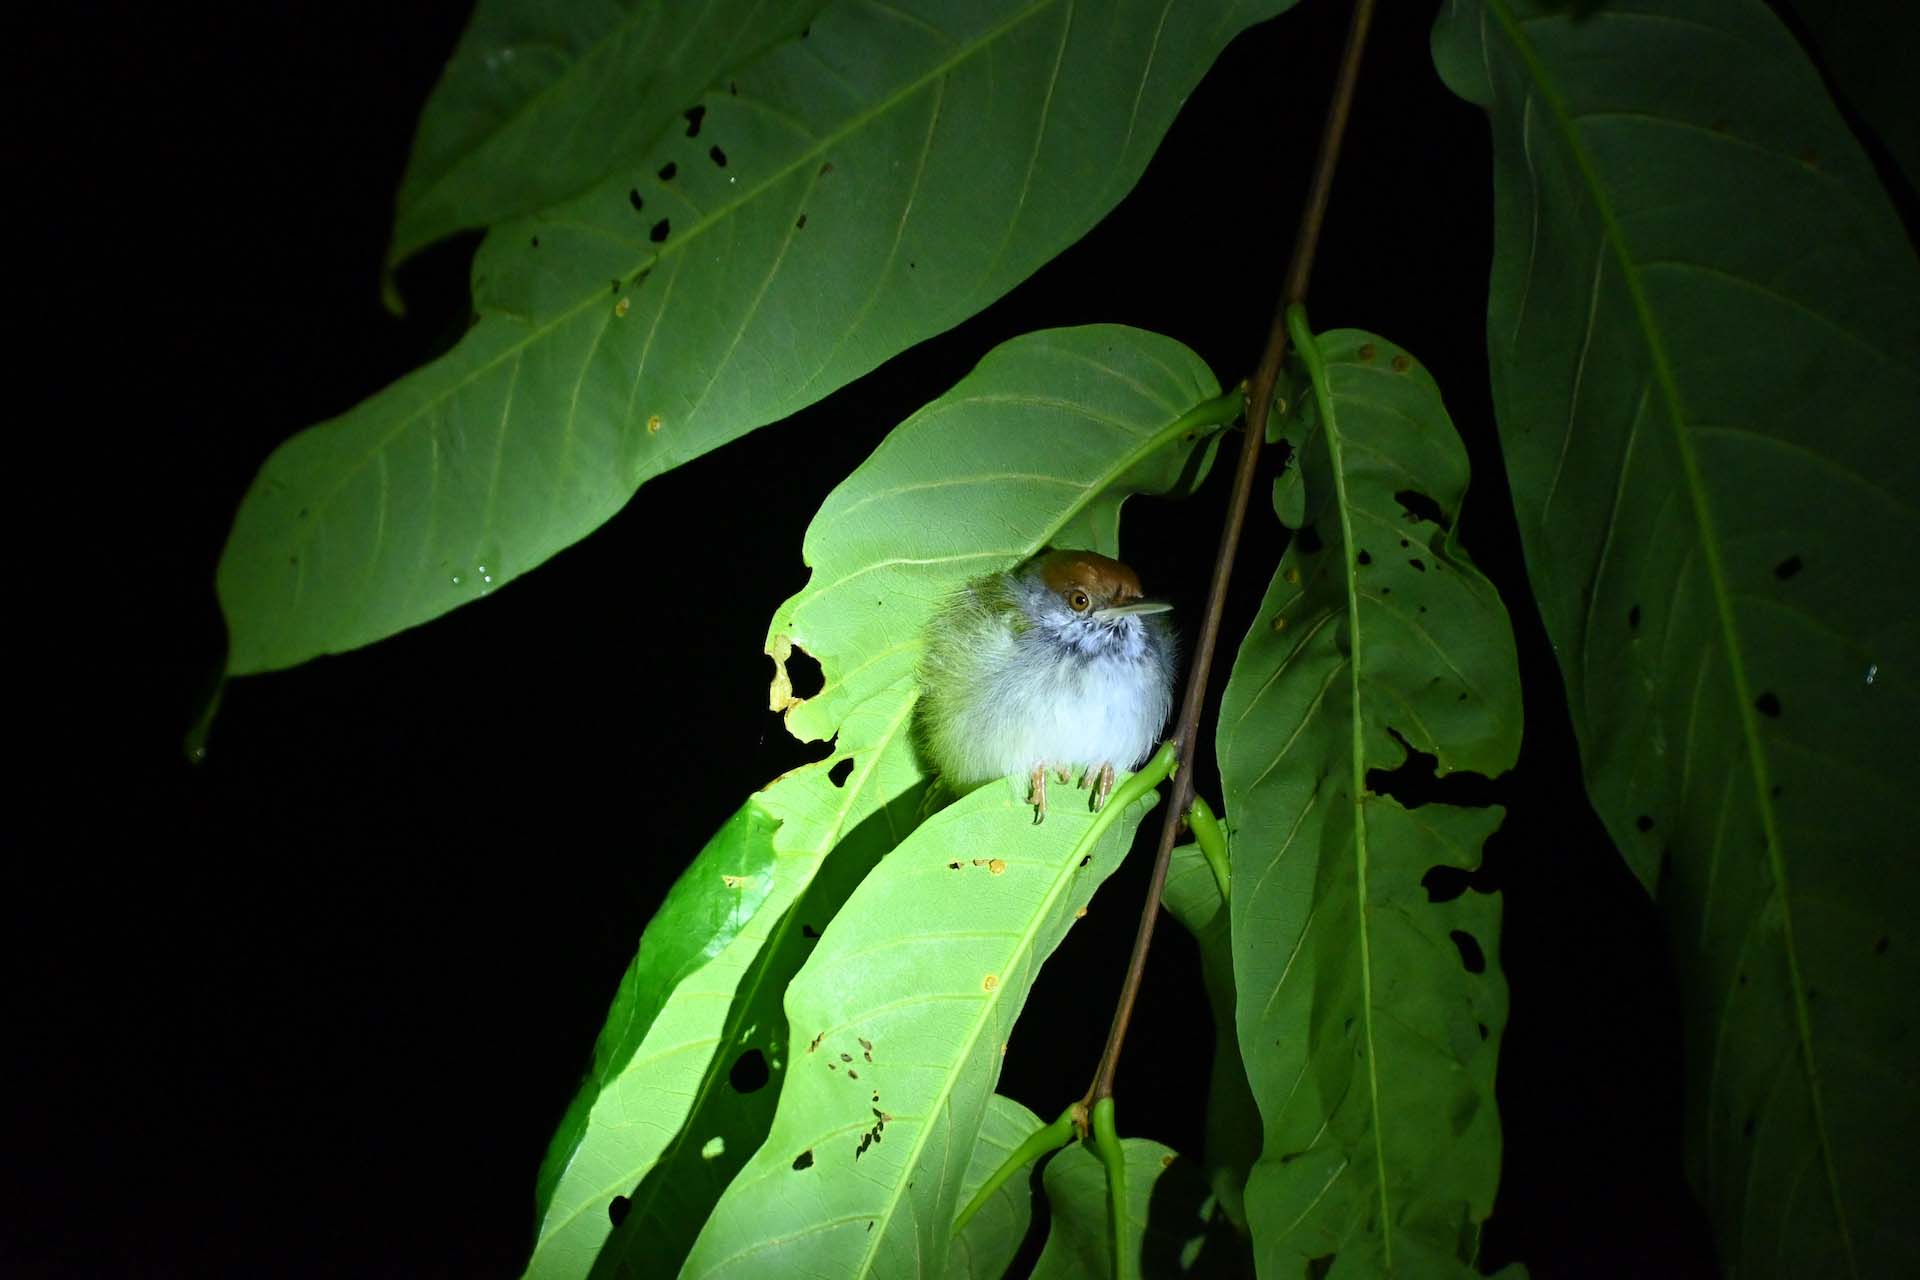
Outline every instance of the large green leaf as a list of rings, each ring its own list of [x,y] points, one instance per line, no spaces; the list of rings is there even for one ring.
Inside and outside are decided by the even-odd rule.
[[[542,0],[481,0],[421,116],[397,202],[389,263],[394,266],[443,236],[547,208],[586,191],[615,171],[625,171],[723,73],[766,47],[799,33],[826,0],[602,0],[558,5]]]
[[[732,945],[679,982],[635,1050],[632,1005],[624,990],[612,1012],[595,1068],[548,1155],[533,1275],[584,1275],[591,1269],[671,1274],[720,1191],[764,1138],[789,1052],[779,1001],[812,944],[859,878],[912,827],[923,773],[907,741],[919,631],[941,594],[971,575],[1007,568],[1055,541],[1116,553],[1118,511],[1130,492],[1171,492],[1202,474],[1219,423],[1233,411],[1203,363],[1179,343],[1135,330],[1098,326],[1027,335],[997,347],[957,386],[906,421],[830,495],[810,527],[804,550],[814,576],[777,614],[767,648],[782,664],[798,640],[818,657],[826,686],[810,700],[795,699],[783,665],[776,667],[775,704],[802,738],[834,738],[832,754],[774,783],[749,806],[782,824],[771,834],[773,886]],[[734,1065],[757,1051],[769,1083],[747,1093],[734,1087]]]
[[[1232,852],[1231,917],[1239,1044],[1263,1119],[1263,1147],[1246,1189],[1247,1214],[1263,1276],[1341,1276],[1465,1274],[1496,1189],[1501,1143],[1492,1082],[1507,996],[1497,963],[1498,899],[1473,892],[1436,902],[1422,883],[1435,866],[1471,870],[1502,812],[1429,803],[1412,809],[1369,790],[1367,773],[1400,766],[1410,745],[1437,758],[1436,771],[1502,772],[1515,761],[1522,727],[1516,661],[1505,609],[1452,536],[1469,472],[1431,376],[1405,352],[1377,336],[1344,330],[1313,339],[1296,325],[1314,396],[1282,424],[1298,458],[1301,493],[1278,504],[1302,518],[1236,658],[1216,734]]]
[[[806,39],[779,43],[701,99],[698,112],[586,196],[494,228],[474,262],[476,324],[451,352],[332,421],[297,435],[270,456],[241,506],[218,573],[234,675],[273,669],[371,642],[478,598],[584,536],[620,508],[644,480],[803,406],[985,306],[1091,227],[1133,184],[1180,103],[1236,29],[1286,7],[1288,0],[1213,0],[1171,8],[1154,0],[1083,6],[1064,0],[1002,0],[963,6],[913,0],[905,8],[845,1],[823,11]]]
[[[1455,6],[1437,32],[1436,57],[1455,90],[1491,108],[1496,162],[1496,246],[1488,327],[1497,414],[1533,586],[1561,665],[1592,799],[1629,864],[1664,899],[1683,987],[1689,1066],[1689,1157],[1728,1269],[1744,1275],[1892,1275],[1918,1271],[1920,1102],[1911,1087],[1917,952],[1899,941],[1920,904],[1919,793],[1905,778],[1920,652],[1911,561],[1920,540],[1920,459],[1910,441],[1920,394],[1920,268],[1872,173],[1799,48],[1758,0],[1670,0],[1651,13],[1610,5],[1579,21],[1493,0]]]
[[[1000,1185],[954,1238],[947,1274],[953,1280],[1001,1280],[1031,1224],[1033,1201],[1027,1176],[1017,1176]],[[959,1204],[967,1205],[978,1189],[1030,1135],[1043,1127],[1043,1122],[1023,1105],[996,1093],[989,1101],[959,1194]]]
[[[1013,1024],[1039,969],[1103,880],[1118,866],[1153,795],[1120,808],[1121,794],[1097,817],[1076,805],[1055,806],[1041,826],[1012,787],[982,787],[930,818],[867,877],[826,931],[786,994],[791,1060],[768,1139],[722,1196],[681,1272],[685,1277],[764,1276],[773,1268],[836,1278],[942,1276],[961,1192]]]

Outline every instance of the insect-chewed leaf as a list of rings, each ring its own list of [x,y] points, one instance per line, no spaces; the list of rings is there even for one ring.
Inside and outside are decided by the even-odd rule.
[[[1099,325],[1026,334],[994,349],[956,386],[894,429],[876,451],[828,496],[808,530],[803,552],[813,577],[775,616],[766,646],[777,665],[773,702],[798,738],[826,737],[845,710],[881,695],[909,697],[921,630],[942,596],[970,578],[1006,569],[1054,543],[1117,555],[1120,506],[1134,492],[1174,492],[1204,470],[1218,429],[1234,412],[1218,404],[1219,384],[1198,356],[1172,339],[1121,326]],[[824,687],[808,699],[793,698],[784,663],[796,645],[815,656],[827,672]]]
[[[1056,802],[1041,826],[1006,788],[985,786],[930,818],[861,883],[786,991],[790,1057],[773,1124],[764,1144],[728,1188],[703,1229],[681,1275],[763,1277],[770,1269],[844,1278],[940,1276],[982,1122],[1013,1027],[1039,967],[1125,852],[1150,799],[1096,816]]]
[[[1182,101],[1236,29],[1286,7],[1289,0],[1122,0],[1090,6],[1059,0],[846,2],[823,9],[806,38],[780,42],[739,68],[625,167],[577,199],[496,225],[475,259],[473,286],[478,321],[450,352],[337,418],[294,437],[268,458],[240,508],[217,575],[234,675],[269,670],[372,642],[483,596],[600,526],[649,478],[811,403],[904,349],[978,311],[1088,230],[1133,184]]]
[[[531,1277],[583,1276],[593,1273],[674,1274],[706,1213],[765,1135],[790,1052],[781,1011],[781,995],[814,946],[813,938],[867,872],[911,828],[920,799],[920,777],[900,726],[854,713],[844,727],[836,756],[789,774],[755,797],[681,878],[646,935],[601,1034],[591,1072],[557,1132],[540,1175],[536,1245],[526,1273]],[[672,919],[680,898],[698,905],[730,893],[742,897],[742,912],[710,930],[670,948],[654,933],[662,918]],[[740,843],[725,837],[739,829],[751,858],[719,857]],[[843,757],[852,767],[841,786],[829,774]]]
[[[1401,765],[1410,745],[1437,757],[1437,770],[1503,771],[1516,759],[1522,719],[1511,627],[1494,589],[1474,568],[1451,534],[1467,481],[1467,463],[1430,376],[1403,350],[1373,335],[1341,330],[1313,340],[1300,328],[1295,337],[1314,384],[1307,415],[1288,418],[1305,493],[1288,503],[1302,519],[1234,663],[1217,734],[1232,853],[1231,921],[1239,1044],[1263,1120],[1262,1149],[1245,1192],[1260,1274],[1296,1276],[1332,1257],[1333,1275],[1464,1274],[1496,1187],[1501,1143],[1492,1082],[1507,995],[1497,965],[1497,900],[1477,892],[1434,904],[1421,883],[1435,865],[1472,869],[1501,812],[1432,803],[1409,809],[1368,789],[1367,772]]]
[[[643,1042],[617,1070],[595,1070],[557,1140],[543,1177],[540,1234],[531,1272],[542,1275],[584,1274],[588,1266],[671,1274],[721,1190],[764,1138],[791,1054],[779,1005],[787,983],[861,876],[913,827],[923,775],[905,733],[914,702],[913,654],[928,603],[960,574],[1002,567],[1098,521],[1109,551],[1120,504],[1133,491],[1168,491],[1196,474],[1218,422],[1184,423],[1219,390],[1203,363],[1178,343],[1139,331],[1105,326],[1028,335],[998,347],[955,389],[903,424],[827,501],[807,536],[814,582],[780,610],[790,630],[816,648],[827,688],[788,714],[790,726],[835,741],[835,753],[774,783],[753,804],[781,825],[771,834],[773,881],[757,914],[726,952],[676,986]],[[765,1085],[745,1092],[734,1085],[733,1067],[752,1053],[768,1072]],[[627,1002],[617,1001],[604,1039],[631,1040]],[[957,554],[954,563],[914,564],[930,539]],[[1009,474],[1037,464],[1055,468],[1049,479],[1028,484]],[[777,620],[769,650],[784,659],[793,643]],[[884,591],[887,607],[865,607],[869,578]]]
[[[681,113],[726,72],[773,44],[800,33],[826,0],[645,0],[615,5],[555,4],[542,0],[481,0],[423,111],[398,197],[388,263],[396,265],[443,236],[547,208],[582,193],[644,154],[666,128],[685,124]]]
[[[1793,37],[1759,0],[1677,0],[1570,15],[1543,4],[1461,0],[1436,32],[1435,57],[1454,89],[1490,109],[1495,155],[1496,237],[1488,327],[1494,403],[1533,588],[1562,670],[1592,801],[1632,869],[1664,901],[1682,985],[1687,1042],[1690,1171],[1716,1226],[1721,1265],[1744,1276],[1886,1275],[1920,1272],[1919,1099],[1912,1088],[1913,992],[1920,987],[1920,949],[1900,945],[1920,904],[1920,792],[1908,778],[1920,656],[1912,562],[1920,541],[1920,458],[1911,439],[1920,392],[1920,263],[1870,165]]]

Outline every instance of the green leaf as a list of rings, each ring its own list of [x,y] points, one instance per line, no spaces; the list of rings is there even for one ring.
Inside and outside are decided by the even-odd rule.
[[[1202,978],[1213,1020],[1214,1038],[1206,1116],[1204,1170],[1223,1212],[1241,1231],[1246,1231],[1245,1185],[1260,1148],[1261,1128],[1257,1105],[1249,1086],[1236,1032],[1230,914],[1214,873],[1196,844],[1174,848],[1162,897],[1166,908],[1196,938],[1202,965]]]
[[[1121,791],[1099,816],[1072,805],[1055,805],[1041,826],[1013,788],[988,785],[932,816],[865,879],[826,931],[785,997],[793,1055],[768,1140],[721,1197],[682,1272],[685,1277],[764,1276],[770,1268],[841,1277],[941,1275],[975,1142],[1012,1028],[1040,965],[1058,944],[1096,888],[1117,866],[1152,795],[1124,805]]]
[[[421,116],[397,202],[389,266],[450,234],[538,211],[585,192],[611,174],[628,170],[708,87],[754,54],[801,31],[826,0],[629,0],[625,3],[553,4],[538,0],[481,0]]]
[[[1609,6],[1577,23],[1505,3],[1461,4],[1436,33],[1436,57],[1455,90],[1490,107],[1496,163],[1496,246],[1488,323],[1494,401],[1533,586],[1560,662],[1592,800],[1632,868],[1663,899],[1682,984],[1688,1051],[1688,1156],[1727,1270],[1744,1275],[1890,1275],[1919,1271],[1919,1101],[1910,1087],[1916,950],[1899,944],[1920,904],[1920,863],[1910,855],[1920,796],[1906,775],[1920,658],[1911,559],[1920,542],[1920,459],[1910,441],[1920,390],[1920,267],[1874,176],[1798,46],[1760,3],[1673,0],[1654,15]]]
[[[1020,1175],[1004,1183],[987,1198],[954,1240],[946,1274],[954,1280],[1001,1280],[1032,1223],[1033,1198],[1026,1169]],[[996,1094],[989,1099],[957,1201],[964,1206],[1031,1133],[1045,1126],[1033,1112],[1009,1098]]]
[[[1468,479],[1467,461],[1429,374],[1404,351],[1378,336],[1339,330],[1313,339],[1297,320],[1294,338],[1315,384],[1306,416],[1288,418],[1304,487],[1301,530],[1286,549],[1224,692],[1217,741],[1230,834],[1232,935],[1239,1043],[1264,1122],[1262,1150],[1245,1192],[1262,1276],[1300,1276],[1332,1259],[1332,1275],[1466,1275],[1497,1184],[1501,1140],[1492,1083],[1507,994],[1498,967],[1498,899],[1476,892],[1434,903],[1421,883],[1434,866],[1471,870],[1502,812],[1430,803],[1411,809],[1368,789],[1368,774],[1404,763],[1408,745],[1437,757],[1436,771],[1502,772],[1516,759],[1522,717],[1511,629],[1501,602],[1452,535]]]
[[[780,824],[755,800],[750,800],[727,821],[675,883],[643,933],[637,953],[622,980],[594,1050],[592,1066],[553,1139],[539,1179],[536,1202],[544,1213],[564,1163],[574,1154],[585,1131],[593,1102],[610,1081],[625,1069],[675,989],[735,940],[773,888],[775,854],[772,836]]]
[[[980,310],[1086,231],[1133,185],[1180,103],[1237,28],[1286,7],[1288,0],[1212,0],[1171,9],[1153,0],[1087,6],[1060,0],[1001,0],[962,7],[922,0],[903,8],[846,1],[823,11],[807,39],[777,44],[702,99],[698,137],[681,127],[578,200],[496,226],[474,262],[475,325],[451,352],[332,421],[297,435],[269,457],[241,506],[218,573],[234,675],[269,670],[369,643],[481,597],[585,535],[617,511],[644,480],[815,401],[912,344]]]
[[[1213,1274],[1212,1266],[1197,1266],[1208,1233],[1207,1180],[1194,1165],[1164,1145],[1144,1138],[1121,1141],[1125,1157],[1128,1213],[1123,1232],[1134,1254],[1128,1274],[1147,1278]],[[1101,1161],[1085,1144],[1075,1142],[1048,1161],[1042,1178],[1051,1213],[1049,1234],[1031,1280],[1103,1280],[1114,1275],[1106,1170]],[[1209,1264],[1218,1256],[1208,1249]]]
[[[763,901],[721,952],[674,983],[650,1025],[639,1029],[626,983],[609,1014],[593,1072],[570,1108],[541,1172],[536,1245],[526,1274],[541,1277],[617,1274],[623,1266],[638,1274],[673,1274],[720,1191],[763,1139],[790,1051],[780,1010],[781,994],[814,945],[807,932],[829,920],[862,877],[912,826],[923,787],[901,723],[856,713],[850,717],[833,756],[788,775],[755,797],[743,812],[778,821]],[[703,855],[670,894],[697,898],[715,889],[698,881],[722,872]],[[843,786],[834,785],[829,772],[844,759],[851,767]],[[648,968],[649,927],[634,968]]]
[[[805,928],[822,929],[866,871],[914,825],[923,773],[907,741],[920,627],[943,592],[968,576],[1008,567],[1053,542],[1083,536],[1111,555],[1120,505],[1133,490],[1169,492],[1203,471],[1219,412],[1195,427],[1193,409],[1218,395],[1217,383],[1196,356],[1172,340],[1116,326],[1028,334],[996,348],[956,387],[905,422],[828,498],[805,540],[813,578],[777,615],[768,649],[784,662],[796,636],[814,651],[826,682],[819,695],[800,702],[778,666],[774,705],[804,738],[835,738],[833,754],[774,783],[753,804],[782,825],[773,834],[774,886],[731,947],[679,985],[625,1066],[590,1080],[550,1154],[532,1275],[583,1275],[595,1264],[671,1274],[725,1183],[763,1140],[788,1054],[780,997],[812,946]],[[758,1050],[769,1071],[769,1085],[744,1095],[731,1085],[732,1067],[747,1052]],[[880,585],[889,607],[863,607],[866,583]],[[1009,475],[1030,465],[1055,479],[1022,483]],[[711,1159],[702,1154],[716,1136],[725,1148]],[[930,538],[952,559],[925,555]],[[844,763],[851,771],[838,786],[831,773]],[[609,1023],[625,1025],[618,1002]]]

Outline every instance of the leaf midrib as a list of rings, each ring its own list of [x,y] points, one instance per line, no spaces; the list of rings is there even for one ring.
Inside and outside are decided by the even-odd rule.
[[[1374,1178],[1380,1208],[1379,1227],[1384,1267],[1389,1274],[1393,1266],[1393,1218],[1389,1200],[1375,1028],[1369,916],[1368,855],[1365,805],[1366,771],[1363,726],[1362,671],[1363,642],[1352,512],[1342,454],[1343,444],[1326,362],[1306,324],[1304,312],[1297,309],[1289,318],[1302,359],[1307,364],[1327,446],[1340,520],[1349,632],[1348,676],[1351,729],[1349,795],[1353,813],[1353,835],[1364,1032],[1375,1163]]]
[[[1506,0],[1485,0],[1521,61],[1574,163],[1602,224],[1602,234],[1618,264],[1651,361],[1660,402],[1682,464],[1685,491],[1690,500],[1739,715],[1741,734],[1755,791],[1755,803],[1765,837],[1768,866],[1776,886],[1782,941],[1791,985],[1800,1060],[1805,1075],[1830,1198],[1850,1275],[1859,1272],[1836,1166],[1812,1044],[1811,1018],[1797,952],[1783,847],[1769,794],[1770,775],[1760,741],[1751,688],[1712,512],[1684,414],[1670,355],[1619,221],[1594,162],[1575,129],[1570,111]]]

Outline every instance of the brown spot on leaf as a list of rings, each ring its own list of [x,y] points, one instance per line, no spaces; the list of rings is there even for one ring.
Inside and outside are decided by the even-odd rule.
[[[1403,373],[1408,371],[1411,366],[1410,358],[1404,354],[1399,354],[1392,357],[1391,366],[1395,372]]]
[[[746,877],[722,873],[723,882],[727,888],[736,890],[742,888],[746,881]]]
[[[1006,869],[1006,862],[1002,859],[995,858],[988,860],[987,865],[990,874],[997,876],[1003,874]]]
[[[1360,346],[1357,353],[1359,359],[1364,362],[1372,361],[1377,354],[1375,346],[1371,343],[1365,343]]]

